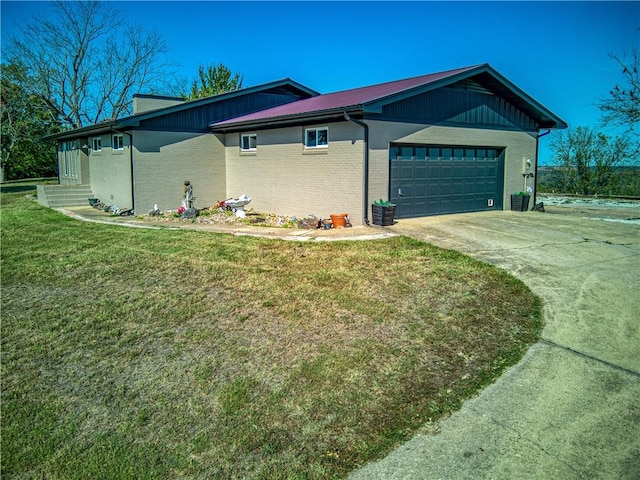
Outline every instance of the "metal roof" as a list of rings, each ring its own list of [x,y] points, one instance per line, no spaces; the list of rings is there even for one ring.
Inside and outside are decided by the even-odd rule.
[[[488,64],[482,64],[364,87],[320,95],[211,124],[210,129],[214,131],[224,131],[256,126],[281,125],[309,118],[328,118],[341,116],[343,112],[380,113],[383,105],[401,100],[421,93],[452,84],[467,78],[474,77],[515,105],[537,121],[541,128],[567,128],[566,123],[509,81]]]
[[[166,115],[193,108],[199,107],[244,95],[280,88],[284,88],[304,95],[313,96],[319,95],[319,93],[289,78],[283,79],[259,85],[200,99],[195,100],[157,109],[142,112],[129,116],[111,120],[106,120],[93,125],[66,131],[44,137],[45,140],[62,139],[69,139],[89,135],[112,131],[114,129],[128,129],[139,126],[141,121]]]

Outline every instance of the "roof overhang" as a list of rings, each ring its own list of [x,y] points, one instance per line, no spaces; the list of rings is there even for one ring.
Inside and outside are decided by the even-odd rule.
[[[158,109],[143,112],[119,119],[105,121],[97,124],[46,136],[43,140],[64,140],[97,135],[120,129],[124,130],[139,127],[141,122],[153,118],[178,112],[200,106],[218,102],[249,94],[260,92],[265,92],[282,89],[297,93],[302,96],[312,97],[319,95],[319,93],[289,78],[283,79],[214,96],[196,100]]]
[[[44,141],[57,140],[66,140],[94,136],[119,130],[125,130],[131,127],[119,121],[105,121],[91,126],[73,129],[43,137]]]
[[[344,120],[344,113],[357,116],[364,113],[362,105],[353,106],[296,114],[268,118],[250,121],[231,122],[227,121],[222,125],[211,124],[208,129],[215,133],[230,133],[238,131],[246,130],[250,128],[274,128],[298,125],[302,123],[315,123],[340,119]]]

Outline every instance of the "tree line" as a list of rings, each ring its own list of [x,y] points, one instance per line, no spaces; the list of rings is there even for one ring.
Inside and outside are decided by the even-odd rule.
[[[55,145],[42,140],[44,136],[132,114],[131,97],[141,92],[176,96],[177,91],[187,101],[242,88],[242,75],[232,72],[223,64],[201,65],[194,80],[179,79],[172,64],[167,61],[168,46],[160,33],[127,23],[114,3],[94,1],[70,2],[58,1],[52,3],[53,15],[33,17],[22,25],[18,35],[10,39],[3,55],[7,62],[1,65],[0,115],[2,140],[0,162],[3,180],[49,176],[56,175]]]

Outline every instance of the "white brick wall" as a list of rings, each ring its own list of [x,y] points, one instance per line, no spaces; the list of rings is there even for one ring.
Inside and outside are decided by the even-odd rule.
[[[180,207],[183,196],[184,181],[189,180],[193,187],[196,208],[203,208],[211,206],[218,200],[226,198],[224,148],[218,136],[207,132],[201,134],[177,132],[134,131],[134,150],[136,214],[146,213],[157,203],[159,210],[174,210]]]
[[[330,214],[348,213],[354,225],[362,224],[364,207],[362,202],[364,169],[363,128],[348,122],[339,122],[243,133],[257,133],[257,149],[255,153],[244,153],[240,151],[240,133],[226,134],[226,152],[227,194],[233,198],[245,193],[253,199],[249,206],[257,211],[304,217],[313,214],[326,219]],[[304,128],[329,127],[329,148],[309,150],[304,148]]]
[[[128,135],[123,135],[124,148],[120,151],[113,151],[111,147],[111,135],[103,135],[102,140],[102,148],[100,152],[91,151],[89,156],[90,176],[92,190],[96,198],[108,205],[115,205],[122,209],[132,209],[130,154]]]

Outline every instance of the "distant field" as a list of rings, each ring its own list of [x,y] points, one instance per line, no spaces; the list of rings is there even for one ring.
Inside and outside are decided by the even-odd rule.
[[[615,178],[610,186],[602,189],[600,196],[606,195],[613,196],[635,197],[640,198],[640,167],[634,166],[615,167]],[[557,188],[554,180],[554,176],[563,171],[563,167],[542,166],[538,168],[538,174],[537,183],[539,192],[544,193],[567,194],[574,194],[577,192],[565,191]]]

